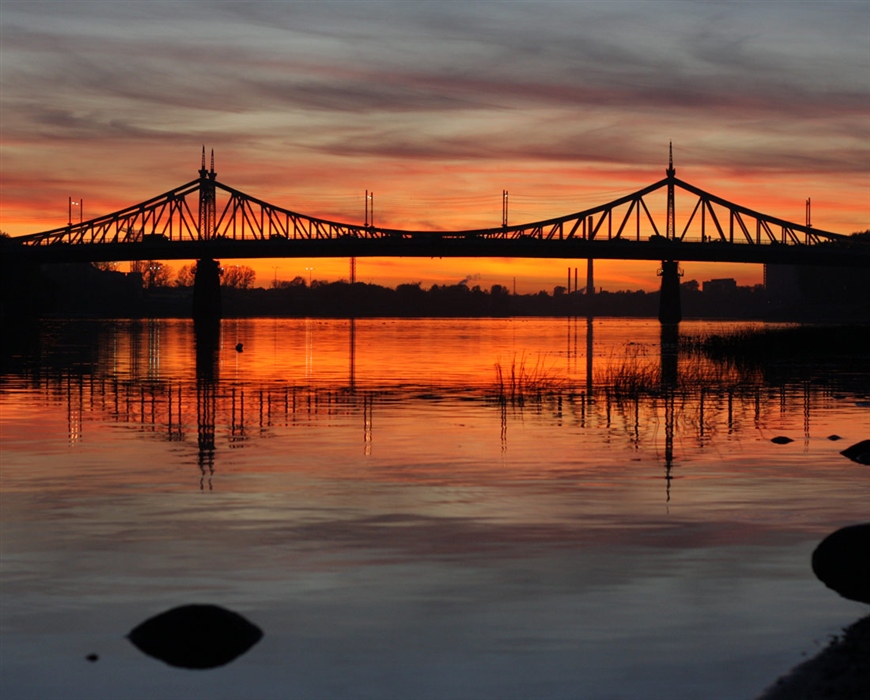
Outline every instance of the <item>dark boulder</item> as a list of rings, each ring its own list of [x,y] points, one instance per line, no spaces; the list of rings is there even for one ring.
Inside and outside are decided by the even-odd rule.
[[[861,464],[870,465],[870,440],[865,440],[851,446],[845,450],[840,453],[849,459]]]
[[[214,605],[185,605],[150,618],[129,632],[128,639],[145,654],[161,660],[172,666],[195,669],[205,669],[225,665],[246,652],[263,637],[263,633],[258,627],[236,613]]]
[[[817,546],[812,555],[812,568],[814,573],[825,585],[846,598],[870,604],[870,523],[866,523],[842,528],[829,535]]]

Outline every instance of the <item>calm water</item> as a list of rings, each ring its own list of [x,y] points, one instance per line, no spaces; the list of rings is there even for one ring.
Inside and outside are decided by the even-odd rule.
[[[2,459],[2,641],[0,697],[22,698],[751,698],[868,609],[841,598],[815,580],[808,561],[823,536],[844,525],[870,519],[868,471],[838,453],[870,435],[867,373],[862,362],[775,385],[681,358],[682,383],[661,389],[659,324],[648,321],[564,319],[360,320],[268,320],[225,320],[218,352],[197,365],[192,325],[188,321],[46,323],[34,352],[6,362],[0,384]],[[141,653],[124,636],[147,617],[187,603],[216,603],[242,614],[265,631],[264,639],[232,663],[206,672],[174,668]],[[625,366],[648,378],[649,390],[625,393],[608,386]],[[682,333],[739,327],[684,322]],[[780,434],[795,440],[784,446],[769,441]]]

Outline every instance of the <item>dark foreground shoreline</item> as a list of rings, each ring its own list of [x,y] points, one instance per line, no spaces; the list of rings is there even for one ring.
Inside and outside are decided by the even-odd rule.
[[[844,629],[843,634],[835,639],[818,655],[802,663],[780,678],[761,695],[757,700],[863,700],[870,697],[870,614]]]

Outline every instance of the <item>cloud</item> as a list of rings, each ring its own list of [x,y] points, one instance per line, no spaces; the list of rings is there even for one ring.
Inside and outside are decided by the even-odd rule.
[[[666,22],[674,6],[657,3],[619,3],[629,8],[607,13],[579,6],[514,3],[406,3],[330,4],[204,4],[201,20],[184,9],[185,4],[157,3],[153,15],[118,18],[91,15],[92,29],[69,32],[62,22],[43,23],[19,8],[4,30],[4,82],[7,90],[50,96],[121,100],[148,107],[147,116],[171,120],[164,108],[246,113],[322,112],[343,117],[425,113],[433,118],[466,110],[569,110],[581,121],[585,111],[640,112],[650,118],[700,112],[715,113],[714,119],[787,114],[792,118],[816,118],[829,114],[866,114],[868,100],[863,63],[847,48],[836,61],[814,61],[813,44],[770,46],[758,39],[759,29],[712,16],[706,7],[678,6],[689,17]],[[790,15],[781,12],[769,20],[772,26]],[[90,2],[79,7],[94,12]]]
[[[97,168],[120,152],[160,174],[159,160],[179,159],[180,148],[196,151],[203,142],[217,147],[220,158],[245,171],[251,182],[269,186],[277,168],[308,179],[311,190],[353,178],[357,189],[382,172],[404,168],[442,174],[448,164],[501,168],[507,177],[517,168],[547,167],[552,188],[565,184],[560,168],[574,166],[595,173],[622,168],[629,185],[638,174],[662,169],[668,141],[673,140],[682,163],[727,174],[808,172],[849,179],[867,171],[870,55],[866,7],[859,3],[732,3],[401,2],[247,3],[243,2],[51,3],[5,3],[0,22],[0,120],[5,178],[12,163],[19,167],[50,149],[57,168]]]

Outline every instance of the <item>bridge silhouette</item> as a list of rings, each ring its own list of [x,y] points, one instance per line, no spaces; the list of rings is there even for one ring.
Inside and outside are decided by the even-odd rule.
[[[217,181],[212,153],[211,169],[206,169],[205,152],[198,178],[143,202],[89,220],[16,238],[22,257],[40,262],[111,261],[153,259],[327,257],[405,256],[410,257],[482,257],[585,258],[637,260],[665,260],[832,265],[870,265],[870,247],[856,245],[849,237],[767,215],[725,200],[677,178],[672,158],[664,178],[618,199],[567,215],[523,224],[464,230],[407,230],[337,222],[302,214],[264,201]],[[682,231],[676,225],[674,190],[680,190],[695,199]],[[666,189],[668,204],[664,219],[657,222],[647,202],[650,195]]]
[[[608,202],[563,216],[524,224],[502,226],[463,230],[408,230],[344,223],[298,213],[252,196],[218,181],[212,152],[208,169],[204,147],[199,177],[151,199],[96,218],[13,239],[14,245],[3,246],[5,260],[32,264],[148,260],[198,260],[197,277],[201,314],[220,313],[211,297],[219,296],[219,259],[260,258],[371,257],[480,257],[651,260],[662,261],[662,322],[679,322],[679,261],[870,267],[870,243],[768,215],[726,200],[677,178],[671,149],[665,177],[641,189]],[[688,197],[686,222],[677,225],[675,192]],[[652,215],[651,195],[665,193],[664,217]]]

